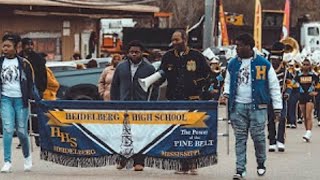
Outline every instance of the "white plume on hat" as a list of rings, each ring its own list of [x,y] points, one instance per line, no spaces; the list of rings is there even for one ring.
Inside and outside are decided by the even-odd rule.
[[[228,60],[237,56],[236,48],[237,47],[233,46],[228,49],[227,50],[225,56],[227,60]]]
[[[291,61],[294,57],[295,55],[292,53],[284,53],[283,57],[283,61],[287,62]]]
[[[211,60],[215,58],[219,59],[213,52],[210,48],[208,48],[201,53],[210,60]]]
[[[320,50],[316,50],[310,55],[310,59],[313,65],[319,65],[320,63]]]
[[[302,61],[305,57],[303,54],[299,53],[295,55],[294,55],[292,59],[293,60],[298,63],[301,63]]]

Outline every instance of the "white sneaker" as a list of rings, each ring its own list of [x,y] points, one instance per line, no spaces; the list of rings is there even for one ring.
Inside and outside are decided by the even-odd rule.
[[[310,141],[312,135],[312,132],[309,130],[307,130],[304,136],[303,135],[303,139],[307,142],[311,142]]]
[[[277,147],[279,152],[284,152],[285,150],[285,145],[282,143],[278,141],[277,142]]]
[[[318,121],[318,126],[320,126],[320,121]]]
[[[27,172],[31,171],[32,165],[32,159],[31,155],[28,156],[30,157],[24,158],[24,171]]]
[[[13,171],[11,170],[12,166],[10,162],[5,162],[4,165],[1,170],[1,173],[8,173]]]
[[[275,152],[277,148],[277,145],[275,144],[271,145],[269,145],[269,152]]]

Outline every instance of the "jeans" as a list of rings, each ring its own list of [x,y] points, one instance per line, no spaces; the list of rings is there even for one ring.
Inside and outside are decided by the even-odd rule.
[[[268,134],[269,144],[272,145],[276,144],[276,141],[278,141],[284,144],[285,142],[285,135],[286,121],[287,107],[287,103],[284,99],[283,101],[283,108],[281,111],[281,116],[279,120],[278,126],[278,130],[276,130],[276,127],[274,110],[271,104],[268,107],[268,128],[269,136]]]
[[[254,143],[256,160],[258,165],[263,165],[266,160],[266,143],[265,128],[267,116],[267,109],[253,109],[253,104],[248,104],[236,103],[234,109],[230,112],[230,116],[231,124],[234,130],[235,140],[236,163],[236,167],[237,171],[246,171],[246,166],[247,158],[246,160],[247,140],[249,131],[250,131],[251,137]]]
[[[1,115],[3,123],[3,135],[4,157],[4,162],[11,162],[11,148],[12,144],[13,134],[15,130],[22,146],[23,155],[25,158],[30,156],[30,151],[29,141],[28,128],[28,108],[24,108],[23,106],[23,102],[22,98],[17,98],[7,97],[2,95],[1,98]]]

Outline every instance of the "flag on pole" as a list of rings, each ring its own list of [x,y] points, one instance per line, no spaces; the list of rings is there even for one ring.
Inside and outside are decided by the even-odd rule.
[[[261,51],[262,47],[261,43],[262,39],[262,18],[261,5],[260,0],[256,0],[255,5],[255,12],[254,29],[254,35],[255,45],[257,49]]]
[[[281,38],[283,39],[289,36],[290,24],[290,0],[286,0],[284,12],[283,21],[282,32],[282,36]]]
[[[227,28],[224,12],[222,1],[223,0],[220,0],[219,7],[220,21],[221,27],[222,43],[223,46],[227,46],[229,45],[229,41],[228,36]]]

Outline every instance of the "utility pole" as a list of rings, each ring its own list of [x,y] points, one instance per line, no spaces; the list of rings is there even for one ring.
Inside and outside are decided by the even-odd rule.
[[[214,31],[216,23],[215,24],[216,18],[216,11],[217,1],[215,0],[205,0],[205,17],[203,35],[203,49],[214,46],[215,42],[214,35]]]

